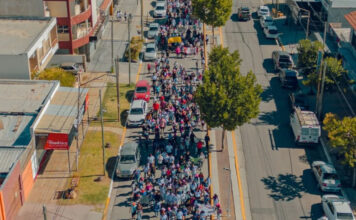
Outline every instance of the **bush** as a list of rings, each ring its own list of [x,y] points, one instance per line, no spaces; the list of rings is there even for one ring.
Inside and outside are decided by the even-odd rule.
[[[58,67],[53,67],[44,70],[38,74],[37,79],[42,80],[56,80],[60,81],[60,85],[64,87],[73,87],[76,80],[74,75],[73,74],[62,69]]]
[[[131,38],[130,46],[131,50],[131,60],[137,62],[139,60],[139,56],[143,46],[143,41],[140,36],[135,36]],[[125,59],[125,60],[129,60],[129,47],[127,47],[124,55]]]

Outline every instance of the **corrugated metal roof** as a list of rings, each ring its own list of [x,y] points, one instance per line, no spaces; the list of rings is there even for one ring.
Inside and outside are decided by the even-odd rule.
[[[352,11],[354,12],[351,12],[345,15],[345,17],[346,19],[353,28],[355,31],[356,29],[356,11]]]
[[[0,173],[8,173],[12,167],[13,165],[18,159],[24,150],[23,148],[1,148],[0,146]]]

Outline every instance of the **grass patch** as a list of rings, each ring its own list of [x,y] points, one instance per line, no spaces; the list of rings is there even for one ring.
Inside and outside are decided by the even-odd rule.
[[[120,123],[117,123],[117,106],[116,87],[116,83],[109,82],[104,96],[103,103],[103,114],[104,126],[115,127],[123,127],[125,123],[127,116],[127,111],[129,110],[130,106],[131,99],[133,95],[135,86],[134,84],[129,85],[125,84],[120,84],[120,116],[121,120]],[[97,115],[99,119],[91,124],[95,126],[100,126],[100,109]]]
[[[101,131],[88,131],[80,151],[79,164],[79,172],[74,173],[73,176],[80,176],[79,185],[76,189],[77,195],[77,199],[59,200],[62,205],[82,204],[89,205],[94,205],[97,211],[103,211],[105,204],[111,180],[111,175],[114,169],[116,156],[121,136],[114,133],[106,131],[104,135],[105,143],[110,143],[111,147],[105,149],[106,158],[105,171],[105,176],[102,181],[99,182],[93,181],[97,178],[103,175],[103,167],[101,141]]]

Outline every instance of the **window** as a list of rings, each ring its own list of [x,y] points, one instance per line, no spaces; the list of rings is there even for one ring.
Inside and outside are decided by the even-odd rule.
[[[329,208],[330,212],[331,210],[332,215],[334,215],[334,211],[335,212],[333,204],[331,202],[327,202],[327,204]]]
[[[69,33],[69,30],[67,25],[58,25],[58,29],[57,29],[59,34],[62,33]]]

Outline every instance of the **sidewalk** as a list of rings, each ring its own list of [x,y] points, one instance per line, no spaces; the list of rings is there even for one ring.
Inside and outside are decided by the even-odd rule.
[[[47,152],[48,155],[44,161],[38,173],[37,178],[29,197],[20,210],[16,219],[20,220],[35,219],[39,219],[43,218],[43,205],[46,205],[47,209],[47,217],[53,219],[81,219],[85,220],[96,219],[102,215],[100,213],[93,211],[94,207],[85,205],[65,206],[58,204],[57,192],[67,189],[67,185],[70,175],[68,171],[68,158],[67,151],[57,150],[58,151]],[[88,117],[93,118],[99,110],[99,98],[98,93],[101,88],[104,95],[107,79],[107,75],[100,73],[95,74],[87,73],[82,75],[82,83],[93,79],[95,79],[84,86],[89,87],[89,105],[87,113],[84,115],[83,119],[84,129],[80,125],[79,132],[79,146],[81,146],[83,139],[83,130],[84,132],[84,136],[88,128]],[[76,143],[75,139],[70,147],[70,162],[72,172],[76,170]]]

